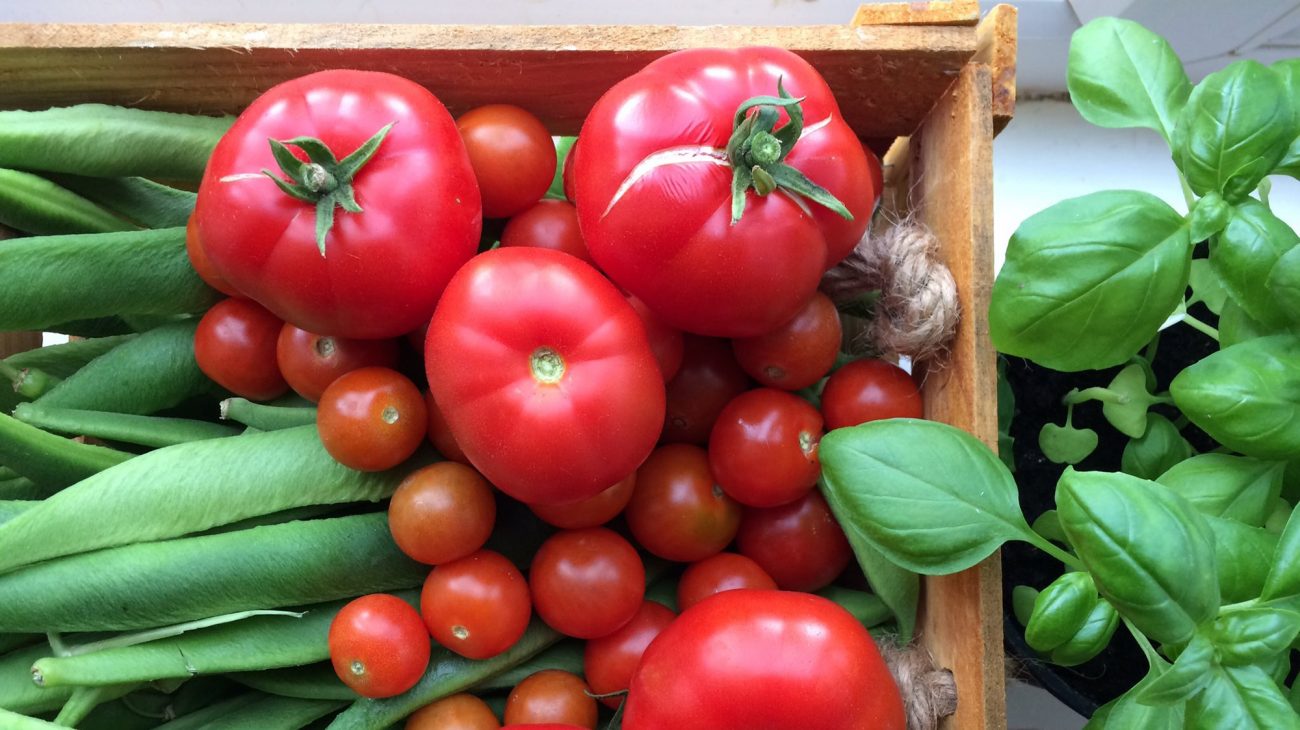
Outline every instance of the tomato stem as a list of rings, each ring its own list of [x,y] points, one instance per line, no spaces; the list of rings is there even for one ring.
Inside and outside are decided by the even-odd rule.
[[[536,349],[530,356],[530,369],[534,378],[540,383],[549,384],[556,384],[563,378],[566,368],[566,364],[562,356],[553,349],[544,346]]]

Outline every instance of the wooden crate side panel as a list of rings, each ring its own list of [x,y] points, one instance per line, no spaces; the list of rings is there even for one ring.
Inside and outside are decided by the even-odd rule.
[[[926,417],[963,428],[994,448],[997,444],[995,354],[989,339],[986,314],[992,277],[992,145],[991,82],[988,66],[971,63],[955,86],[940,100],[909,145],[912,157],[913,209],[939,239],[943,258],[958,284],[962,316],[947,369],[929,374],[925,382]],[[958,679],[959,708],[949,727],[962,730],[1005,727],[1005,697],[1002,646],[1001,576],[999,558],[996,554],[982,564],[957,575],[926,578],[919,634],[940,665],[951,668]]]
[[[912,25],[916,24],[937,25],[956,25],[967,26],[976,24],[979,18],[979,6],[977,0],[914,0],[910,2],[882,3],[870,3],[860,5],[855,13],[852,23],[856,25]]]
[[[991,98],[994,134],[1000,133],[1010,121],[1014,114],[1016,99],[1017,50],[1018,42],[1018,9],[1012,5],[1000,4],[991,9],[977,28],[978,50],[972,61],[989,65],[991,74],[992,94]]]
[[[0,360],[11,355],[40,347],[42,343],[42,332],[0,332]],[[8,386],[0,382],[0,388]]]

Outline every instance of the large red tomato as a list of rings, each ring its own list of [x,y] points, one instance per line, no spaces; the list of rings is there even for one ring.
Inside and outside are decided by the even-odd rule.
[[[619,291],[592,267],[570,255],[546,248],[499,248],[478,256],[458,272],[446,289],[432,320],[426,341],[426,367],[432,395],[466,457],[493,485],[527,504],[554,504],[590,498],[635,471],[654,447],[665,414],[665,387],[641,320]]]
[[[427,321],[447,281],[476,251],[481,225],[481,201],[472,168],[453,119],[435,96],[415,83],[387,73],[331,69],[279,84],[253,101],[216,146],[201,183],[195,215],[198,238],[216,272],[237,289],[295,326],[320,334],[356,338],[389,338],[417,329]]]
[[[819,730],[906,730],[900,692],[866,629],[847,611],[827,599],[809,594],[775,591],[737,590],[716,594],[684,612],[649,645],[632,679],[623,719],[623,730],[754,730],[758,728],[815,728]]]
[[[674,326],[690,332],[727,337],[757,336],[793,318],[816,289],[822,273],[850,253],[865,231],[880,193],[876,162],[843,119],[829,87],[813,67],[788,50],[765,48],[693,49],[669,54],[613,87],[595,104],[581,131],[581,154],[573,158],[576,198],[583,235],[594,260],[614,280]],[[754,97],[777,97],[780,89],[803,102],[752,106]]]

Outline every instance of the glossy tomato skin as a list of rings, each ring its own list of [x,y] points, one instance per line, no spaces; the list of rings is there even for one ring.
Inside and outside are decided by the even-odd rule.
[[[724,408],[732,399],[749,388],[750,379],[736,361],[726,340],[685,335],[682,364],[674,377],[667,384],[666,413],[662,439],[666,443],[691,443],[703,445],[708,441],[713,425]]]
[[[563,184],[563,191],[566,199],[576,204],[576,184],[572,173],[580,140],[576,137],[574,142],[570,148],[568,154],[565,158],[561,171]]]
[[[561,531],[548,539],[537,552],[530,567],[529,584],[538,615],[556,631],[575,638],[592,639],[613,633],[633,618],[644,599],[645,571],[640,555],[623,537],[605,528]]]
[[[794,501],[812,489],[821,473],[817,450],[822,433],[822,419],[820,413],[806,401],[790,393],[770,388],[760,388],[740,394],[725,407],[713,427],[708,448],[709,463],[722,489],[739,503],[754,507],[770,507]]]
[[[842,328],[838,310],[826,294],[816,292],[795,317],[770,332],[754,337],[733,340],[732,345],[737,361],[748,374],[763,385],[790,391],[802,389],[813,385],[829,372],[836,360],[842,342]]]
[[[529,112],[517,106],[501,104],[490,104],[472,109],[457,119],[456,124],[463,139],[482,195],[484,218],[502,218],[518,214],[537,202],[546,192],[554,177],[557,160],[553,142],[543,123]]]
[[[747,589],[777,590],[777,584],[758,563],[740,554],[723,552],[695,563],[684,571],[678,583],[677,596],[679,610],[685,611],[712,595],[730,590]]]
[[[579,529],[600,526],[612,520],[624,511],[632,497],[637,475],[634,473],[594,496],[578,502],[555,505],[528,505],[532,512],[545,522],[554,526],[566,529]]]
[[[562,251],[578,258],[594,266],[579,229],[576,208],[567,201],[543,199],[511,218],[506,224],[501,236],[501,247],[520,246],[546,248]]]
[[[194,348],[197,365],[204,374],[234,394],[253,400],[269,400],[284,394],[289,388],[276,362],[276,340],[283,323],[279,318],[256,303],[247,299],[231,298],[219,302],[203,315],[196,329]]]
[[[287,323],[283,327],[277,341],[277,364],[293,391],[310,401],[317,403],[327,387],[341,375],[366,366],[395,367],[398,359],[398,346],[396,340],[361,340],[317,335]]]
[[[228,296],[237,297],[242,296],[233,286],[217,273],[206,253],[199,237],[196,224],[197,218],[192,215],[187,222],[186,233],[186,244],[187,254],[193,268],[202,280],[210,286]]]
[[[412,331],[427,321],[446,282],[476,252],[481,225],[481,202],[470,162],[453,120],[438,99],[418,84],[391,74],[351,70],[329,70],[303,76],[273,87],[252,102],[215,147],[199,190],[195,214],[198,235],[216,271],[234,287],[293,324],[313,332],[354,338],[390,338]],[[394,124],[372,158],[354,177],[355,200],[364,212],[354,214],[337,207],[323,258],[317,246],[315,206],[282,192],[262,170],[280,171],[267,140],[317,137],[341,160],[390,123]]]
[[[365,367],[345,374],[334,381],[322,394],[317,411],[317,426],[322,443],[331,456],[349,468],[364,471],[378,471],[395,467],[413,454],[425,437],[428,422],[423,397],[411,381],[396,371],[381,367]]]
[[[656,556],[676,562],[692,562],[720,552],[734,539],[740,524],[742,507],[719,487],[710,468],[708,454],[701,448],[688,444],[667,444],[655,450],[637,472],[637,484],[625,513],[627,524],[638,544]]]
[[[335,670],[340,679],[357,693],[370,698],[390,697],[406,691],[417,683],[428,665],[431,648],[428,634],[415,609],[397,597],[386,594],[372,594],[355,599],[342,608],[332,621],[328,636],[329,654]]]
[[[748,337],[768,332],[792,318],[817,288],[822,273],[847,255],[863,236],[879,193],[866,151],[841,115],[829,87],[811,65],[793,53],[778,48],[688,49],[660,58],[613,87],[594,106],[581,129],[582,151],[574,160],[577,203],[584,236],[595,261],[615,282],[640,298],[670,324],[687,332],[728,337]],[[803,97],[804,134],[785,160],[844,203],[854,218],[850,222],[820,204],[795,200],[783,193],[762,196],[748,191],[745,214],[733,225],[731,219],[732,170],[725,151],[738,107],[751,97],[776,94],[779,80],[793,97]]]
[[[447,697],[427,705],[414,713],[405,721],[404,730],[498,730],[501,726],[492,710],[484,701],[466,692]]]
[[[428,439],[442,457],[448,460],[467,465],[469,461],[451,433],[450,428],[433,398],[431,392],[426,392],[425,396],[426,408],[429,418],[427,433]]]
[[[588,687],[582,678],[564,670],[550,669],[537,672],[524,679],[512,691],[507,699],[504,719],[507,724],[533,728],[539,724],[552,723],[594,730],[598,719],[598,709],[595,699],[588,694]]]
[[[481,548],[490,536],[495,523],[496,507],[494,495],[490,485],[473,468],[454,462],[439,462],[413,472],[400,483],[392,496],[388,510],[388,519],[390,530],[399,548],[412,559],[431,565],[442,564],[468,556]]]
[[[814,490],[795,502],[771,508],[746,508],[737,537],[737,546],[740,553],[758,563],[783,590],[814,592],[828,585],[846,568],[852,557],[851,546],[820,492]]]
[[[756,728],[815,728],[819,730],[905,730],[906,726],[900,692],[866,629],[852,615],[829,600],[809,594],[777,591],[739,590],[717,594],[683,613],[649,646],[633,678],[623,720],[623,730],[752,730]]]
[[[452,651],[471,659],[487,659],[509,649],[524,634],[531,616],[531,606],[528,586],[522,574],[507,558],[491,550],[480,550],[467,557],[437,566],[427,577],[421,594],[420,611],[425,624],[435,640]]]
[[[828,430],[852,426],[871,421],[890,418],[923,418],[923,403],[921,395],[912,377],[900,367],[882,360],[864,359],[846,364],[835,372],[827,381],[822,394],[822,410]]]
[[[675,619],[676,615],[671,609],[652,601],[645,601],[632,620],[622,628],[607,636],[588,641],[584,651],[584,674],[593,694],[602,695],[627,690],[636,667],[649,644]],[[616,710],[623,700],[621,696],[602,698],[603,704]]]
[[[635,470],[653,448],[664,418],[664,384],[641,322],[621,293],[592,267],[565,253],[536,248],[498,248],[477,256],[458,273],[447,288],[430,325],[425,362],[431,392],[461,449],[476,468],[502,491],[528,504],[553,504],[577,501],[597,494]]]
[[[646,330],[647,337],[659,366],[665,382],[671,381],[680,369],[684,355],[684,337],[680,331],[667,325],[642,302],[634,296],[628,296],[628,300],[642,320]]]

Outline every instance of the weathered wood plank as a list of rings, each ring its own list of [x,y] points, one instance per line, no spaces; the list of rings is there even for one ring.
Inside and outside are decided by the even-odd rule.
[[[1018,9],[1011,5],[1001,4],[992,8],[977,27],[978,48],[973,62],[986,64],[990,67],[992,88],[991,100],[995,135],[1002,131],[1014,115],[1016,99],[1017,50],[1018,28]]]
[[[977,0],[917,0],[912,2],[876,3],[859,5],[852,22],[853,25],[945,25],[968,26],[975,25],[979,19],[979,8]]]

